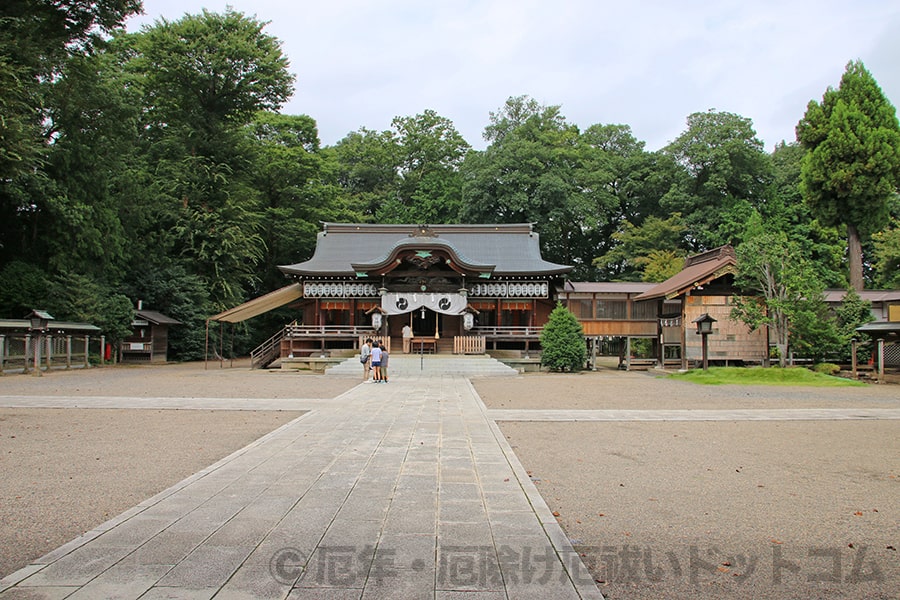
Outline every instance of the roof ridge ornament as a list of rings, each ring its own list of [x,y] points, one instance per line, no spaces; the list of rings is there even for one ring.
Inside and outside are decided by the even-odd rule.
[[[435,238],[439,237],[437,231],[427,224],[419,224],[413,232],[409,234],[409,237],[428,238]]]

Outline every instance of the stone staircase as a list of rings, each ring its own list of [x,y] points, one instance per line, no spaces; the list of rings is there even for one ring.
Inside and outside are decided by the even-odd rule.
[[[472,377],[515,376],[520,372],[486,355],[471,356],[438,354],[434,355],[406,355],[392,353],[389,359],[389,379],[429,377],[439,377],[445,375]],[[327,376],[362,377],[362,367],[357,357],[355,356],[325,370]]]

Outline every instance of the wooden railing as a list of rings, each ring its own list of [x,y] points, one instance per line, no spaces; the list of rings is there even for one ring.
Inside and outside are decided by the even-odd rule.
[[[251,368],[264,368],[270,364],[280,356],[280,343],[290,325],[278,332],[255,349],[251,351]]]
[[[280,356],[283,340],[310,338],[336,338],[354,341],[356,349],[360,348],[367,338],[377,339],[390,353],[391,349],[391,338],[387,336],[376,336],[370,326],[342,325],[302,325],[292,322],[251,352],[251,368],[263,368]],[[453,354],[485,354],[488,341],[493,339],[520,340],[527,342],[538,340],[543,327],[515,326],[489,326],[473,328],[469,335],[453,336]],[[412,352],[437,352],[437,340],[431,336],[412,338]],[[300,353],[320,351],[313,349],[302,349]]]
[[[290,337],[320,337],[324,335],[338,337],[342,336],[351,337],[373,337],[373,331],[371,326],[341,325],[302,325],[292,324],[285,327],[285,336]]]
[[[476,334],[483,337],[539,337],[543,327],[515,326],[480,326],[472,329],[472,333]]]
[[[486,344],[486,338],[483,336],[454,336],[454,354],[485,354]]]
[[[60,367],[71,368],[74,364],[89,367],[90,343],[90,336],[76,336],[63,334],[35,336],[28,334],[18,334],[10,335],[0,334],[0,375],[6,370],[21,369],[26,372],[34,368],[48,369]],[[100,352],[102,357],[103,342],[100,343]]]

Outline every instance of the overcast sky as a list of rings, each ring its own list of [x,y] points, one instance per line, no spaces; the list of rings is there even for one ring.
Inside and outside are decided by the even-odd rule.
[[[896,108],[900,98],[900,3],[895,0],[731,0],[708,2],[697,0],[555,0],[209,0],[144,0],[146,15],[128,21],[132,31],[161,17],[171,21],[204,9],[223,13],[227,7],[270,23],[264,31],[280,39],[296,79],[295,94],[281,112],[308,115],[317,121],[322,144],[331,145],[356,129],[386,130],[395,116],[411,116],[431,109],[451,120],[465,139],[477,149],[486,146],[481,136],[491,111],[497,112],[510,96],[527,95],[546,105],[559,105],[566,119],[584,129],[593,124],[627,124],[650,151],[659,149],[684,131],[687,115],[711,109],[736,113],[751,119],[767,150],[782,140],[794,141],[794,128],[811,99],[820,100],[828,86],[837,86],[849,60],[861,59]]]

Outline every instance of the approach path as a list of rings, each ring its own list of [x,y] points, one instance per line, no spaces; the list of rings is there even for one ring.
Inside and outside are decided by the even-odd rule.
[[[446,376],[411,378],[386,385],[359,385],[332,400],[293,401],[289,409],[311,411],[0,581],[0,598],[110,598],[281,598],[482,598],[602,598],[595,583],[466,378]],[[0,397],[1,406],[36,406],[208,408],[246,407],[246,398],[202,399],[45,396],[7,396]],[[254,399],[252,409],[286,408],[285,399]]]

